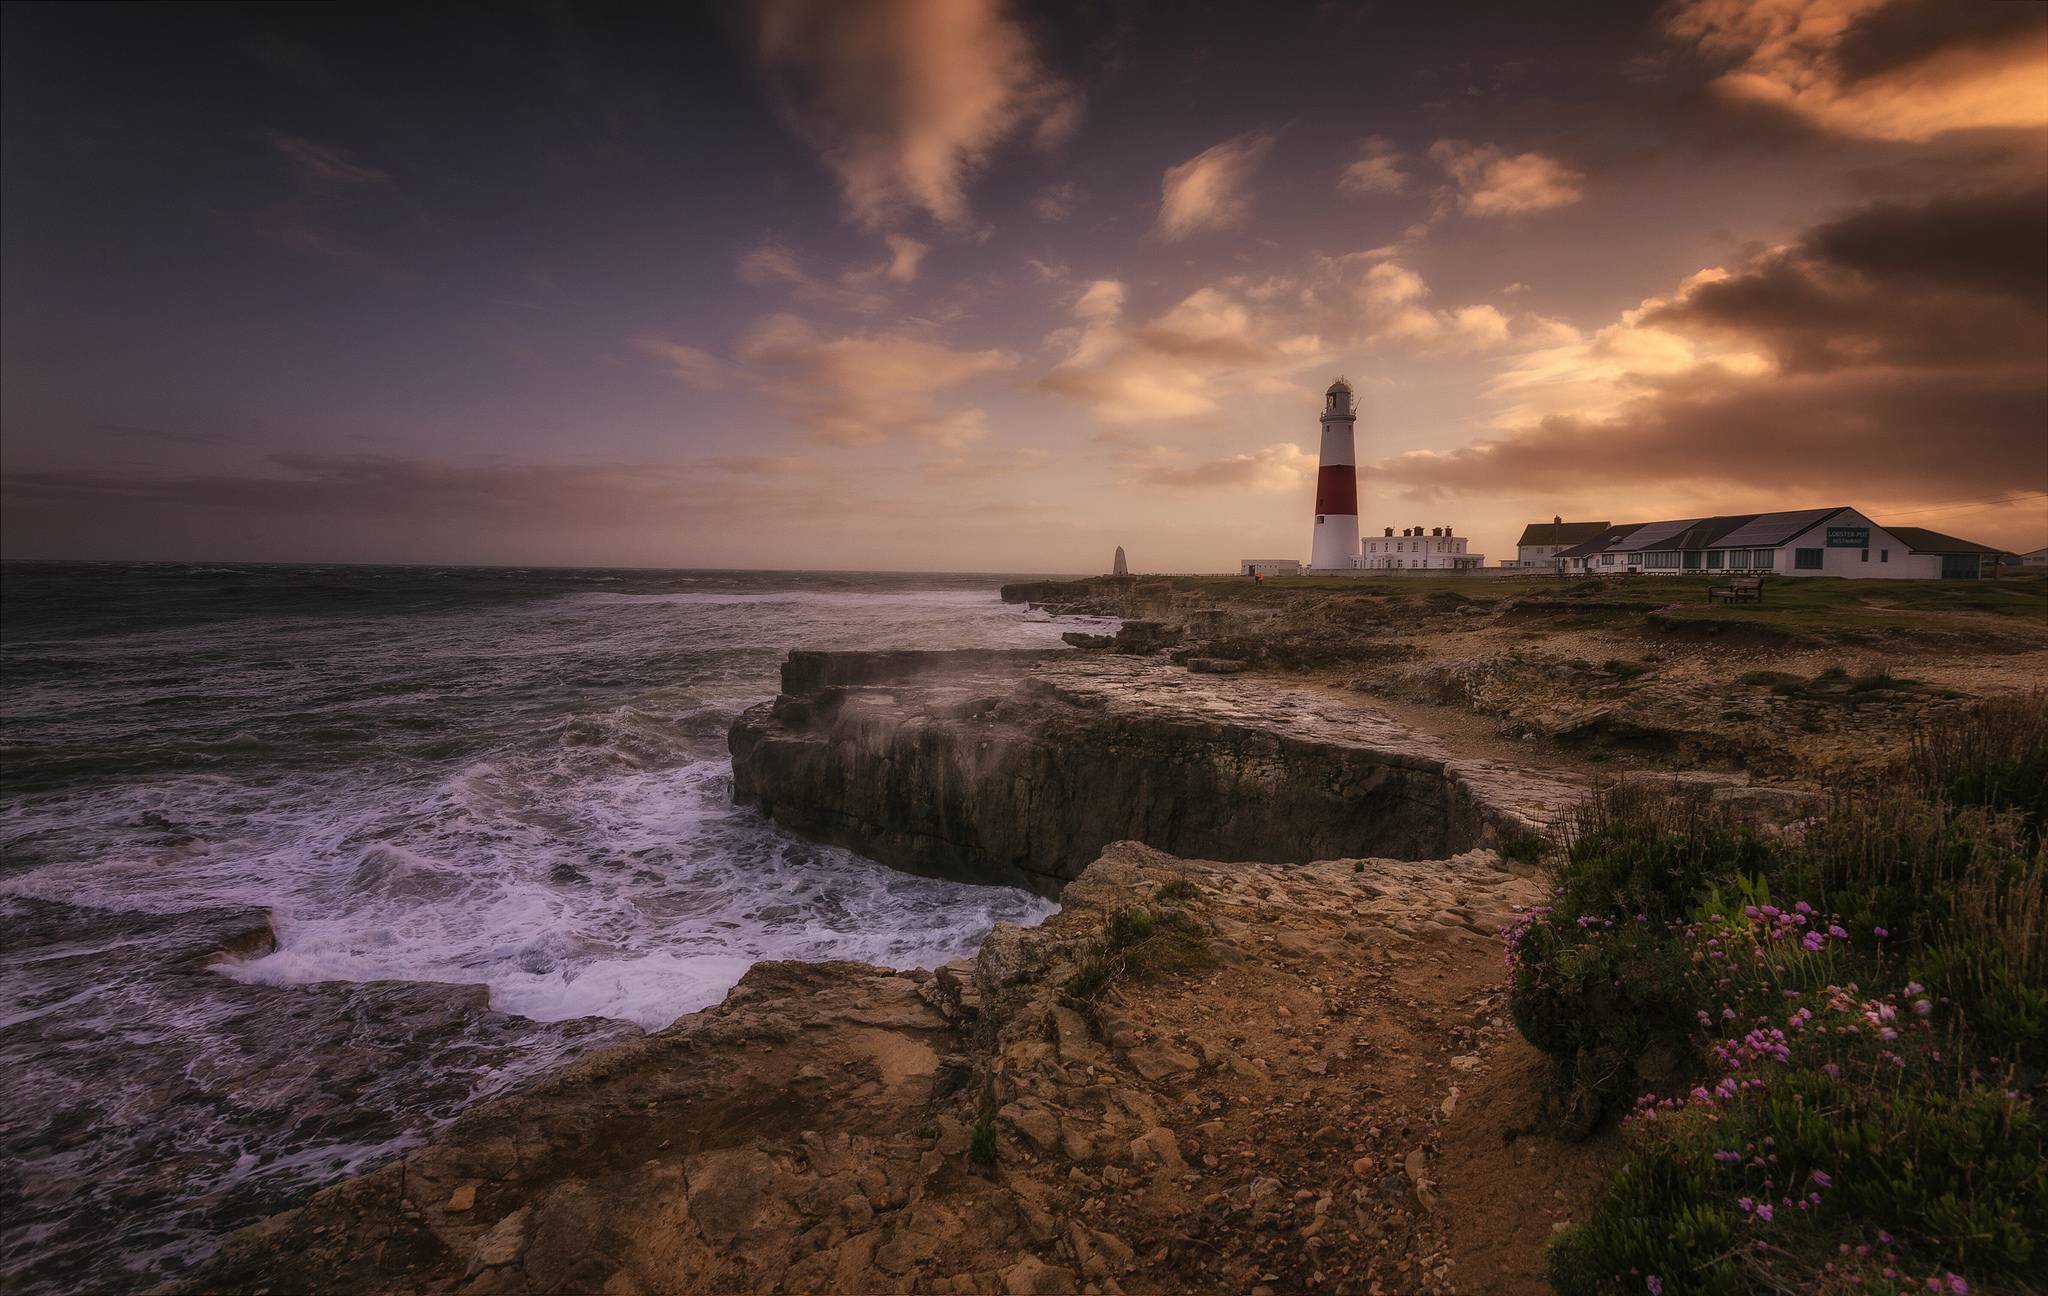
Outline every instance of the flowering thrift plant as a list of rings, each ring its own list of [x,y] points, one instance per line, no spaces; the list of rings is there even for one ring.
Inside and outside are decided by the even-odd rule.
[[[1516,1025],[1554,1059],[1587,1124],[1619,1109],[1626,1152],[1595,1215],[1558,1236],[1548,1259],[1559,1292],[1962,1292],[2026,1287],[2048,1263],[2048,1139],[2037,1105],[2048,1038],[2048,943],[2042,929],[2045,851],[2033,816],[2003,804],[1953,804],[1933,782],[1902,777],[1889,786],[1838,800],[1793,836],[1729,827],[1695,794],[1630,786],[1607,794],[1580,816],[1551,904],[1522,913],[1502,931]],[[2039,777],[2048,786],[2048,702],[2033,733]]]

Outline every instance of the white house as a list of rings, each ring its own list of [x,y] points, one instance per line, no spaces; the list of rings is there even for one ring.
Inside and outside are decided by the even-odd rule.
[[[1599,536],[1559,551],[1552,561],[1559,574],[1757,574],[1859,578],[1977,579],[2003,551],[1921,528],[1880,526],[1852,507],[1829,508],[1663,521],[1607,527]]]
[[[1517,559],[1502,561],[1502,567],[1551,568],[1556,555],[1567,549],[1598,537],[1610,529],[1610,523],[1603,521],[1566,522],[1560,517],[1555,517],[1551,523],[1527,523],[1517,543]]]
[[[1484,555],[1467,553],[1467,538],[1455,536],[1450,526],[1430,528],[1427,534],[1420,526],[1403,529],[1398,537],[1392,527],[1386,527],[1382,537],[1367,537],[1361,542],[1360,567],[1370,570],[1409,570],[1413,569],[1468,570],[1484,566]]]

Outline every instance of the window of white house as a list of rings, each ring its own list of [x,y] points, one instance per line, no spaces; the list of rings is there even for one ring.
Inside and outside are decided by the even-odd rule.
[[[1888,563],[1889,557],[1889,553],[1888,549],[1880,549],[1880,562]]]
[[[1725,557],[1724,551],[1713,550],[1707,553],[1706,566],[1708,570],[1719,570],[1723,568]]]
[[[1860,551],[1860,561],[1866,563],[1870,560],[1870,550],[1866,548]]]
[[[1825,550],[1817,548],[1800,548],[1795,550],[1795,569],[1806,570],[1818,570],[1823,567]]]
[[[1751,559],[1750,566],[1755,569],[1764,570],[1773,570],[1775,565],[1775,550],[1764,549],[1751,551]]]
[[[1614,565],[1615,559],[1615,555],[1611,553],[1605,553],[1600,556],[1601,565],[1608,566]]]

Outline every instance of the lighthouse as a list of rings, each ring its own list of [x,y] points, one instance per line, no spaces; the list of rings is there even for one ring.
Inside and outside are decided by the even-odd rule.
[[[1355,569],[1359,566],[1360,544],[1355,453],[1353,392],[1349,383],[1341,377],[1329,387],[1321,417],[1321,451],[1316,489],[1315,518],[1310,569],[1317,572]]]

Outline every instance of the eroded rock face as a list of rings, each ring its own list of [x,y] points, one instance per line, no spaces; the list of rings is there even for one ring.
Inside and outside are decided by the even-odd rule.
[[[1538,830],[1578,794],[1566,781],[1484,762],[1456,760],[1424,736],[1350,703],[1251,679],[1189,674],[1160,659],[1052,651],[1011,654],[791,654],[783,695],[744,714],[731,731],[735,797],[795,830],[917,873],[1027,885],[1052,894],[1112,841],[1135,840],[1185,856],[1278,863],[1364,856],[1435,858]]]
[[[855,964],[759,964],[720,1006],[591,1058],[524,1094],[475,1107],[423,1148],[233,1238],[188,1291],[468,1293],[1005,1292],[1295,1290],[1528,1290],[1540,1280],[1540,1244],[1556,1210],[1573,1209],[1598,1179],[1559,1180],[1552,1148],[1509,1159],[1488,1071],[1542,1063],[1501,1017],[1496,928],[1542,891],[1485,851],[1426,863],[1367,859],[1285,867],[1186,861],[1129,842],[1113,846],[1067,889],[1063,910],[1038,929],[998,926],[976,961],[908,975]],[[1168,966],[1140,943],[1092,999],[1078,997],[1074,976],[1101,953],[1110,916],[1135,906],[1174,918],[1210,955]],[[1445,1269],[1460,1240],[1502,1235],[1502,1211],[1458,1213],[1473,1182],[1534,1206],[1508,1222],[1512,1280]]]

